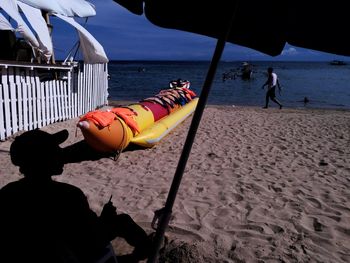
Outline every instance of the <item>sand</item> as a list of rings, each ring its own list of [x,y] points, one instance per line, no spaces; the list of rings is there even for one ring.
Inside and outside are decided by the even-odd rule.
[[[168,243],[161,257],[161,262],[350,262],[350,111],[299,109],[268,109],[226,106],[208,106],[204,113],[176,200],[169,229],[166,233]],[[190,123],[189,118],[153,148],[147,149],[130,148],[123,152],[116,161],[111,158],[86,153],[81,146],[83,138],[80,130],[76,130],[77,118],[68,121],[56,123],[42,129],[51,133],[65,128],[69,130],[70,136],[62,146],[74,148],[77,153],[65,167],[63,174],[54,179],[72,184],[82,189],[87,196],[93,210],[99,214],[103,205],[113,195],[112,199],[118,211],[128,213],[148,232],[152,231],[150,225],[155,211],[164,205]],[[11,164],[8,152],[12,138],[0,144],[0,187],[21,177],[17,167]],[[116,239],[113,244],[118,253],[124,253],[126,247]]]

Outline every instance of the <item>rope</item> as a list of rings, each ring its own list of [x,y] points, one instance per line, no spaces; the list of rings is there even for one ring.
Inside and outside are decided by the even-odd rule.
[[[119,158],[123,150],[128,146],[127,139],[126,135],[127,135],[126,129],[125,125],[126,125],[124,122],[123,123],[119,117],[116,119],[119,121],[123,128],[122,131],[123,129],[123,134],[121,144],[117,147],[121,147],[121,149],[116,151],[115,153],[114,160],[115,161],[117,161]],[[124,142],[125,136],[126,137],[125,144]]]

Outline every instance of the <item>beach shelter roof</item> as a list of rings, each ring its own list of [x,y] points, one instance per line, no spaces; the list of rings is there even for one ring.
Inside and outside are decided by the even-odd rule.
[[[14,29],[7,19],[0,13],[0,30],[7,30],[14,31]]]
[[[53,51],[53,46],[49,31],[45,20],[41,13],[40,9],[38,9],[24,3],[17,1],[18,5],[37,34],[39,43],[39,47],[38,48],[41,54],[45,57],[45,61],[49,61],[52,55]]]
[[[297,0],[288,0],[284,1],[272,0],[268,1],[254,0],[249,1],[237,0],[204,1],[190,0],[113,0],[139,16],[145,12],[146,18],[157,26],[185,31],[213,37],[218,39],[215,51],[200,96],[184,146],[162,214],[157,229],[154,246],[149,262],[155,262],[164,233],[170,219],[172,209],[183,174],[208,96],[212,82],[226,42],[229,42],[251,48],[269,55],[274,56],[281,54],[286,43],[296,46],[342,55],[350,56],[350,40],[344,30],[347,23],[347,1],[323,2],[312,0],[307,1]]]
[[[17,22],[17,27],[15,30],[11,24],[7,21],[5,17],[1,15],[0,20],[0,30],[10,30],[20,32],[26,41],[45,58],[45,61],[49,61],[53,53],[53,47],[51,37],[46,22],[41,14],[41,10],[47,11],[52,15],[56,16],[73,26],[78,32],[80,41],[80,45],[85,63],[107,63],[108,59],[102,46],[89,32],[74,20],[73,16],[77,16],[81,17],[92,16],[96,14],[94,6],[88,2],[83,0],[17,0],[1,0],[0,7],[11,17]],[[19,7],[36,33],[36,37],[21,16],[19,12]]]
[[[39,43],[33,33],[23,19],[19,13],[18,7],[16,2],[13,0],[1,0],[0,3],[0,8],[1,8],[10,16],[11,16],[14,21],[16,21],[17,25],[16,31],[18,31],[30,45],[34,48],[39,48]]]
[[[80,41],[80,45],[82,52],[84,60],[84,62],[89,63],[106,63],[109,61],[102,45],[83,27],[72,18],[57,14],[54,15],[56,16],[68,23],[77,29],[79,36]]]

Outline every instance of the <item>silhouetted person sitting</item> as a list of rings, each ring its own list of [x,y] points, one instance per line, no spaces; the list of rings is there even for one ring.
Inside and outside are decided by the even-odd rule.
[[[32,262],[39,263],[67,262],[84,263],[95,262],[102,254],[108,244],[117,236],[125,238],[128,243],[135,247],[133,253],[125,258],[129,262],[136,262],[141,259],[145,259],[149,250],[150,243],[146,233],[126,214],[117,215],[116,209],[110,201],[105,205],[99,218],[90,208],[86,196],[79,188],[65,183],[57,182],[50,178],[54,175],[60,175],[63,171],[63,149],[58,146],[68,137],[68,130],[63,130],[53,135],[39,130],[33,130],[16,137],[10,148],[11,159],[14,165],[18,165],[24,177],[18,181],[7,184],[0,191],[0,262]]]

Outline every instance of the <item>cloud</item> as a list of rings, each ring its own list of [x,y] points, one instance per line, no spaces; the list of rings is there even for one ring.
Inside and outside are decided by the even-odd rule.
[[[281,54],[283,56],[294,56],[299,54],[299,52],[295,49],[297,48],[291,47],[288,48],[283,50]]]

